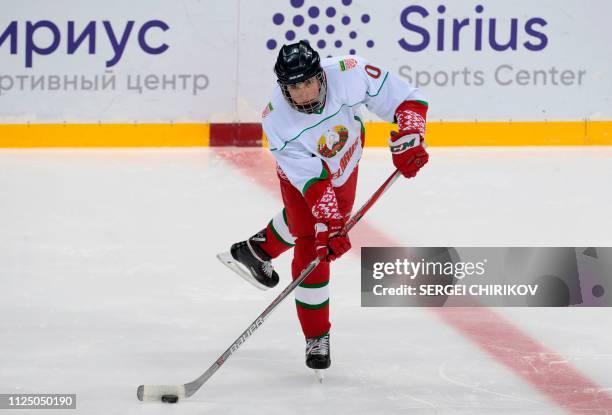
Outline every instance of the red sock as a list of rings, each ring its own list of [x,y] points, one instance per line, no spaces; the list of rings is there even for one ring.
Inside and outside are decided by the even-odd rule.
[[[260,243],[259,245],[271,258],[275,258],[293,247],[295,239],[290,233],[286,221],[285,211],[284,209],[273,218],[265,228],[265,242]]]

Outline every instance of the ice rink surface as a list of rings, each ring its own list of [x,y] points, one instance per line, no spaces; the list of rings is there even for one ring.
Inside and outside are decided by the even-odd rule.
[[[114,414],[537,414],[612,414],[612,311],[608,308],[519,308],[474,309],[360,308],[359,246],[612,246],[612,148],[595,148],[431,149],[431,162],[415,180],[400,179],[355,228],[353,253],[332,266],[332,366],[321,385],[304,365],[304,344],[291,296],[196,395],[175,405],[139,402],[135,397],[138,384],[180,384],[197,378],[282,289],[260,292],[219,264],[214,254],[260,230],[282,206],[270,154],[260,149],[2,150],[0,159],[0,393],[77,393],[77,409],[53,413]],[[367,148],[361,165],[356,207],[360,205],[393,170],[387,150]],[[289,283],[290,252],[275,262],[283,287]],[[21,414],[29,411],[0,411]]]

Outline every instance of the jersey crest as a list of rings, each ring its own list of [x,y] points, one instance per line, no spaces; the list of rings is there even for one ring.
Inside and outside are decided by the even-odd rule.
[[[319,139],[317,149],[320,155],[327,158],[333,158],[344,146],[348,139],[348,129],[342,125],[337,125],[325,132]]]

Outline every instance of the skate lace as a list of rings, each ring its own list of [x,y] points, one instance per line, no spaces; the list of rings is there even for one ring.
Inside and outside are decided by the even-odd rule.
[[[329,336],[326,335],[320,338],[308,339],[307,341],[306,354],[311,355],[327,355],[329,351]]]
[[[267,277],[272,278],[273,268],[271,261],[264,261],[262,264],[262,269],[264,273],[265,273]]]

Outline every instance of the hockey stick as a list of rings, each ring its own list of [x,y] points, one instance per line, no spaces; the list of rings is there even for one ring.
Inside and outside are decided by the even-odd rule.
[[[203,374],[193,381],[182,385],[140,385],[137,390],[137,396],[140,401],[161,401],[174,403],[183,398],[191,396],[202,387],[226,361],[229,357],[239,349],[242,345],[263,323],[268,316],[299,284],[305,280],[320,262],[320,258],[316,258],[301,272],[300,276],[289,284],[257,318]],[[346,235],[354,226],[395,181],[401,173],[397,169],[377,190],[369,199],[347,222],[341,233]]]

